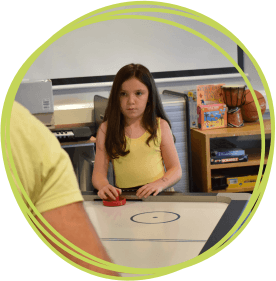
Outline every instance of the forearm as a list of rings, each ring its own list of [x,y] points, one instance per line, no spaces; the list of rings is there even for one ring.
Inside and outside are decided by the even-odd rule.
[[[99,173],[95,173],[94,175],[93,173],[92,182],[93,186],[98,190],[98,193],[97,193],[100,198],[104,200],[110,199],[115,200],[118,195],[118,190],[120,194],[121,192],[121,191],[109,183],[106,177]]]
[[[68,205],[51,210],[46,212],[42,214],[43,216],[53,228],[69,241],[79,248],[90,254],[99,258],[106,261],[111,262],[111,260],[105,250],[87,214],[84,209],[82,203],[75,203]],[[45,236],[46,239],[63,255],[71,260],[75,263],[81,266],[94,271],[105,274],[119,276],[116,272],[101,268],[79,259],[61,248]],[[58,238],[38,219],[42,226],[57,240],[62,244],[67,246],[70,250],[73,250]]]
[[[182,172],[180,167],[176,166],[169,169],[167,171],[164,175],[164,176],[157,180],[153,182],[147,184],[138,189],[137,193],[136,194],[139,198],[143,198],[142,197],[146,198],[151,194],[155,196],[159,193],[168,188],[172,186],[180,180],[182,175]]]
[[[182,171],[180,167],[174,167],[168,170],[167,170],[163,177],[159,179],[156,181],[154,182],[158,183],[159,186],[160,184],[160,189],[161,187],[163,191],[164,190],[174,185],[181,179],[182,175]]]
[[[82,260],[74,256],[61,248],[45,236],[43,235],[50,244],[63,255],[70,260],[78,265],[93,271],[96,272],[108,275],[115,276],[120,276],[118,273],[105,269],[96,266]],[[81,247],[85,250],[91,254],[97,256],[97,257],[109,262],[112,262],[108,255],[106,253],[101,244],[96,243],[93,245],[93,249],[85,249],[85,247]],[[77,253],[77,252],[68,246],[62,241],[49,231],[47,232],[49,232],[62,244],[73,251]],[[78,253],[79,255],[83,256],[82,254]]]
[[[92,183],[93,187],[97,189],[98,191],[105,187],[105,186],[109,185],[109,181],[108,181],[107,177],[106,177],[99,173],[95,172],[96,173],[93,173],[92,179]]]

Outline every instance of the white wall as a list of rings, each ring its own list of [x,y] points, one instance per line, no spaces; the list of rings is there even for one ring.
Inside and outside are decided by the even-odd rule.
[[[66,34],[60,38],[45,50],[33,64],[25,76],[26,79],[47,79],[77,77],[109,75],[115,75],[121,67],[132,62],[146,65],[151,72],[184,70],[227,67],[232,67],[230,61],[226,58],[212,46],[199,37],[187,31],[162,23],[153,21],[137,19],[117,19],[97,23],[79,28]],[[147,13],[148,16],[157,16],[180,23],[201,33],[211,39],[222,47],[237,61],[237,47],[235,43],[223,34],[211,27],[195,20],[174,15]]]
[[[80,28],[69,33],[60,38],[44,51],[34,63],[26,74],[25,78],[30,80],[108,75],[114,75],[123,65],[133,62],[143,64],[149,68],[151,72],[184,70],[208,68],[229,67],[234,66],[219,51],[204,40],[187,31],[161,23],[150,21],[129,19],[127,20],[115,20],[102,22]],[[83,85],[71,87],[54,87],[55,116],[56,124],[81,123],[92,122],[93,98],[95,94],[100,94],[108,97],[110,90],[110,84],[99,87],[92,85]],[[195,20],[174,15],[158,14],[160,17],[180,23],[199,32],[211,39],[228,52],[237,63],[237,45],[222,33],[210,27]],[[194,88],[199,84],[223,83],[230,84],[245,84],[244,80],[238,74],[233,79],[233,75],[223,75],[210,80],[205,77],[189,80],[174,82],[156,82],[160,93],[167,89],[181,92]],[[245,71],[254,88],[264,93],[261,81],[250,60],[245,55]],[[151,13],[152,17],[158,15]]]

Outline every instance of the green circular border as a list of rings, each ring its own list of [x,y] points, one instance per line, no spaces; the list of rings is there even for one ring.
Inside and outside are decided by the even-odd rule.
[[[4,103],[5,107],[3,107],[2,118],[5,122],[1,122],[1,127],[5,129],[6,135],[6,142],[5,144],[6,148],[10,154],[9,139],[9,122],[12,104],[16,93],[21,81],[25,75],[26,71],[33,62],[41,53],[44,50],[51,44],[60,37],[74,29],[81,27],[84,23],[85,18],[95,15],[99,12],[105,11],[111,8],[120,7],[128,5],[157,5],[167,7],[177,8],[183,11],[194,14],[199,18],[195,20],[199,20],[217,29],[229,37],[239,45],[247,54],[256,68],[264,85],[268,100],[269,101],[271,117],[275,116],[271,94],[265,77],[260,67],[255,59],[237,37],[236,37],[229,31],[218,23],[200,13],[194,11],[190,9],[181,7],[177,5],[159,2],[149,2],[139,1],[137,2],[127,2],[111,5],[94,11],[94,12],[86,14],[65,26],[57,32],[51,37],[33,53],[19,69],[12,82],[7,93],[8,97],[6,96]],[[260,203],[264,193],[266,184],[267,184],[269,177],[269,173],[266,172],[262,181],[261,186],[258,185],[260,181],[260,173],[258,176],[257,182],[258,188],[256,190],[258,194],[254,191],[251,198],[256,200],[254,203],[251,199],[246,209],[250,211],[254,204],[258,202],[246,222],[239,232],[240,234],[252,218],[256,211]],[[275,140],[274,131],[275,125],[274,118],[271,119],[272,135],[272,143],[267,166],[268,170],[270,171],[272,164],[272,152],[274,152]],[[105,20],[112,20],[116,19],[115,15],[119,13],[125,13],[126,11],[122,11],[111,12],[108,17],[105,13],[96,19],[89,19],[89,24]],[[168,21],[145,16],[117,16],[117,18],[137,18],[145,20],[153,20],[162,22],[166,24],[174,25],[175,27],[182,28],[179,26],[175,25]],[[262,157],[260,166],[264,164],[264,130],[262,122],[262,117],[260,113],[260,108],[258,108],[258,113],[260,118],[262,137]],[[202,257],[204,255],[201,255],[193,259],[192,258],[193,263],[187,265],[188,262],[185,262],[185,267],[181,266],[178,270],[189,267],[203,261],[196,258]],[[229,242],[220,243],[220,250],[230,244],[230,237],[233,235],[234,231],[230,232],[225,237]],[[5,167],[11,187],[13,186],[11,178],[16,175],[9,174],[8,176],[7,161],[8,157],[5,162]],[[16,198],[19,206],[25,218],[26,216],[23,212],[24,207],[20,201],[21,198]],[[176,267],[172,266],[162,270],[162,277],[164,273],[169,274],[177,271],[173,270],[172,272],[166,269]],[[249,80],[247,84],[253,95],[255,103],[257,100]],[[238,222],[242,223],[248,214],[245,211]],[[213,251],[211,255],[206,256],[204,260],[218,253],[218,248]],[[171,13],[172,11],[167,11],[162,8],[162,13]],[[154,12],[161,9],[150,9],[148,11]],[[208,42],[205,38],[201,37],[200,34],[196,34],[190,30],[193,33]],[[149,270],[147,273],[142,270],[143,274],[150,274]],[[173,14],[184,13],[174,11]],[[96,276],[106,278],[102,274]],[[243,73],[236,67],[243,77]],[[16,189],[16,187],[13,191],[15,197]],[[150,276],[150,278],[154,278],[158,276]],[[140,11],[147,10],[142,8]],[[138,280],[142,280],[140,276]],[[14,167],[13,163],[10,165]],[[199,261],[197,263],[193,260]],[[109,18],[111,15],[113,18]],[[216,27],[212,26],[216,24]],[[75,265],[68,262],[72,265],[75,266]],[[120,266],[116,266],[118,269]],[[4,155],[6,151],[2,154]],[[12,159],[10,159],[12,163]],[[210,251],[211,249],[205,253]],[[2,143],[2,136],[1,141]]]

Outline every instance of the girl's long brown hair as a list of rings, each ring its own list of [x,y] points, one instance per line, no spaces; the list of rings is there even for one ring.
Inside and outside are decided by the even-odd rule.
[[[112,86],[103,122],[107,120],[107,127],[105,145],[106,152],[111,159],[115,159],[128,154],[130,150],[126,151],[126,141],[124,127],[125,129],[125,121],[120,109],[120,93],[122,84],[126,81],[134,77],[146,86],[149,92],[148,102],[142,120],[142,125],[150,134],[150,135],[146,142],[149,145],[150,140],[155,140],[157,136],[157,117],[160,117],[168,122],[169,126],[172,127],[163,108],[153,77],[147,68],[139,64],[130,64],[121,68],[116,75]]]

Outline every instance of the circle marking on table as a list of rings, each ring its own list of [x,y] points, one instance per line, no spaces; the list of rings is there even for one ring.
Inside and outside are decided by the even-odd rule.
[[[137,214],[131,217],[131,221],[138,223],[147,224],[154,224],[167,223],[175,221],[179,219],[180,217],[180,215],[176,213],[164,211],[155,211],[153,212],[146,212]]]

